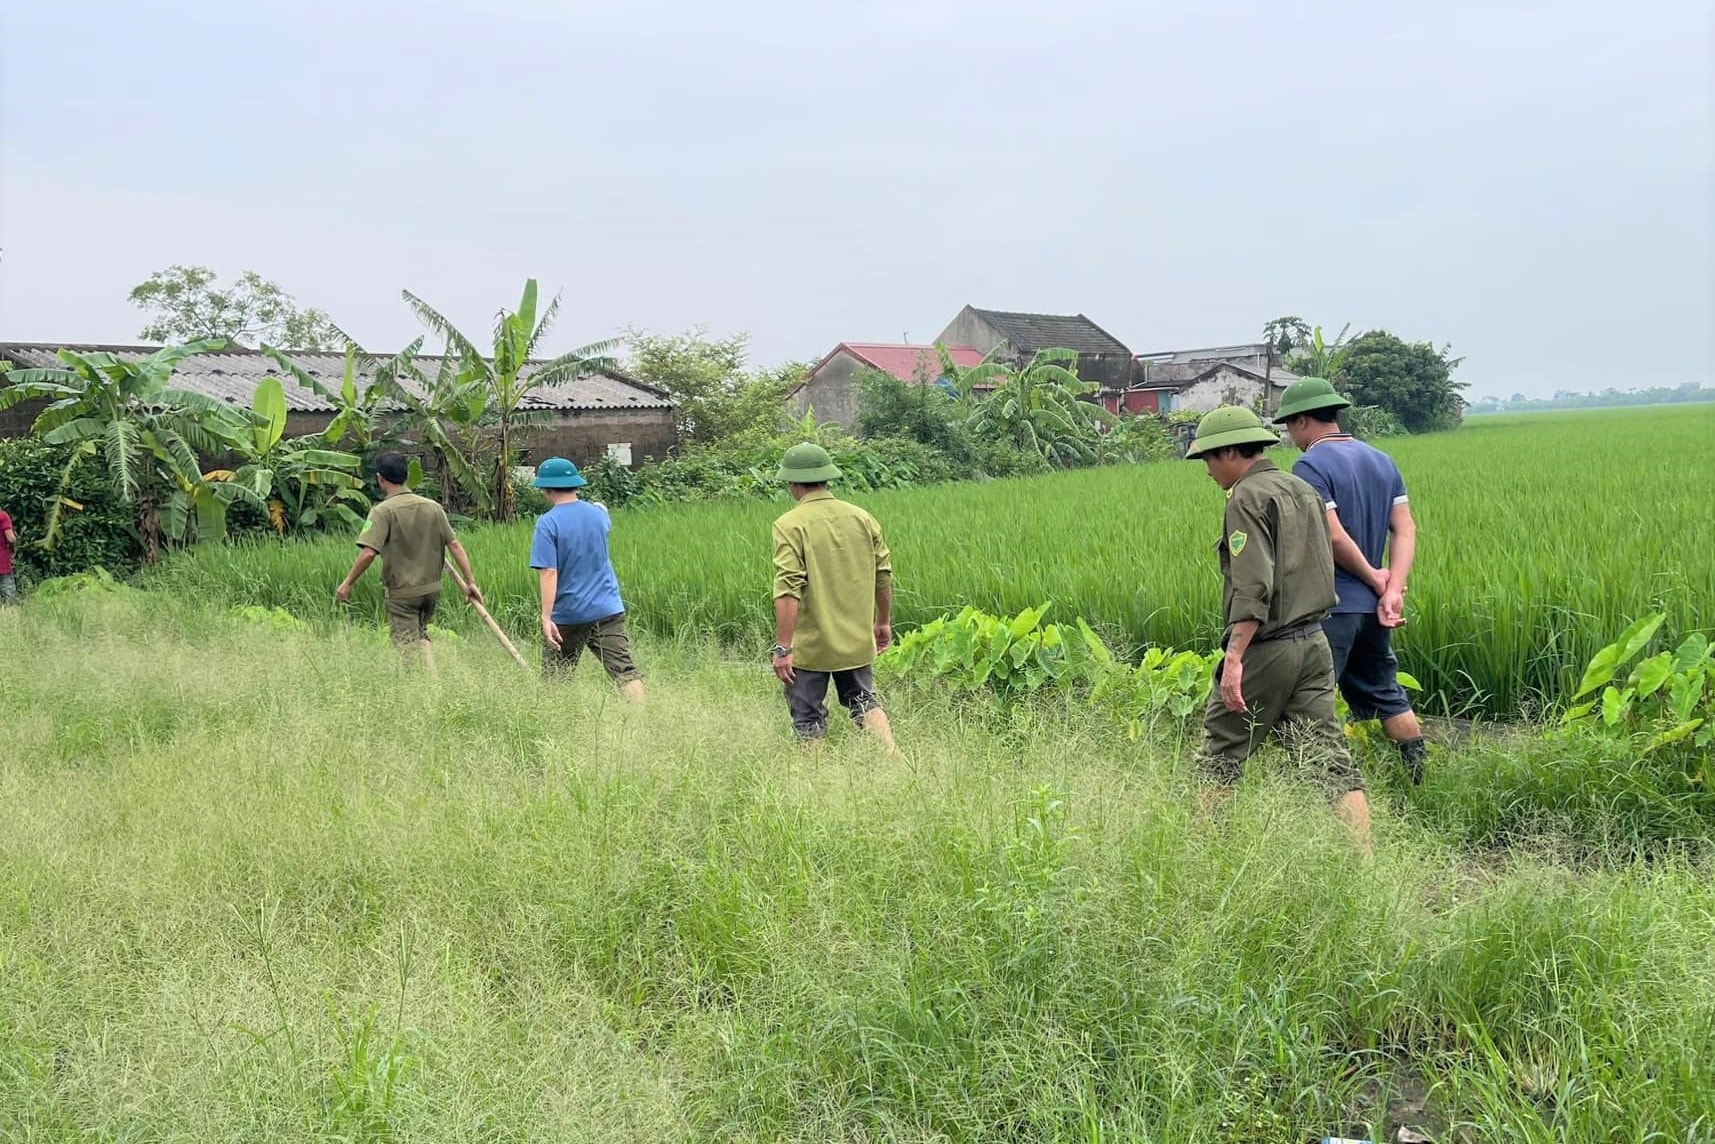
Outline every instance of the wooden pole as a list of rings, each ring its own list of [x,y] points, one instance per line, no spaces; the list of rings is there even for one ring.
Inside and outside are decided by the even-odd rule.
[[[528,669],[529,665],[483,604],[471,599],[471,605],[504,648],[519,665]],[[468,586],[450,560],[443,557],[445,569],[452,577],[462,593],[466,594],[468,600]]]

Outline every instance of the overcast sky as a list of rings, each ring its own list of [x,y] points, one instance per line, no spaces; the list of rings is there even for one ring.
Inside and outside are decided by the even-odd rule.
[[[476,333],[531,275],[566,295],[556,350],[609,336],[626,326],[749,332],[757,361],[818,357],[840,340],[930,340],[964,305],[1088,314],[1139,352],[1251,340],[1277,314],[1452,343],[1474,394],[1715,381],[1714,28],[1710,0],[1164,3],[1141,0],[737,0],[299,0],[283,3],[183,0],[4,0],[0,15],[0,339],[129,342],[144,322],[125,300],[129,287],[171,262],[262,272],[378,350],[419,332],[398,294],[406,286]]]

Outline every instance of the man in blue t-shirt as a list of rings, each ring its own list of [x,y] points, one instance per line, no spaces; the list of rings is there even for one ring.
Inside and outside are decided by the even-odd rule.
[[[1275,423],[1284,424],[1294,444],[1303,451],[1292,472],[1317,491],[1327,510],[1335,564],[1336,607],[1323,624],[1333,656],[1335,674],[1355,720],[1380,719],[1386,736],[1397,744],[1413,783],[1421,782],[1426,749],[1418,719],[1398,679],[1398,665],[1391,646],[1392,629],[1403,624],[1403,600],[1416,546],[1416,533],[1402,476],[1390,456],[1340,430],[1338,412],[1352,403],[1323,378],[1304,378],[1286,388]]]
[[[551,677],[574,668],[586,646],[593,652],[627,699],[643,699],[643,677],[632,659],[623,606],[606,543],[612,520],[604,506],[581,500],[576,490],[588,484],[572,461],[556,457],[541,462],[534,483],[550,503],[549,510],[537,519],[531,550],[531,567],[539,571],[544,674]]]

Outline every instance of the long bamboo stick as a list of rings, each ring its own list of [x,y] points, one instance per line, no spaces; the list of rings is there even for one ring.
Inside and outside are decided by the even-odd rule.
[[[471,605],[504,648],[519,665],[528,669],[529,665],[483,604],[471,599]],[[468,600],[468,586],[450,560],[443,558],[445,569],[452,577],[462,593],[466,594]]]

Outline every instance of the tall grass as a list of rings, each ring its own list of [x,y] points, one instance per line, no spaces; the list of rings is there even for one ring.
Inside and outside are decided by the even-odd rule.
[[[1420,530],[1420,554],[1398,647],[1404,666],[1425,682],[1430,709],[1516,714],[1562,692],[1590,656],[1638,614],[1665,610],[1671,632],[1707,625],[1707,604],[1715,595],[1715,516],[1708,507],[1715,471],[1708,440],[1715,435],[1715,408],[1677,408],[1483,418],[1454,433],[1384,442],[1404,470]],[[857,497],[879,516],[895,555],[898,620],[913,625],[966,603],[1008,614],[1052,598],[1065,618],[1078,613],[1135,644],[1210,645],[1219,635],[1219,573],[1213,551],[1222,494],[1195,463],[1161,463],[988,483],[904,490]],[[633,622],[657,634],[710,636],[755,649],[771,635],[769,523],[781,503],[724,503],[617,512],[611,548]],[[332,591],[352,555],[348,541],[200,550],[171,561],[158,575],[182,590],[229,602],[279,604],[307,617],[332,615]],[[529,525],[472,530],[466,539],[496,612],[520,634],[534,631],[534,576],[527,567]],[[379,615],[379,596],[372,585],[360,605]]]
[[[1715,896],[1706,860],[1623,853],[1571,870],[1531,856],[1485,861],[1463,844],[1450,782],[1427,819],[1378,795],[1378,859],[1360,863],[1318,798],[1262,759],[1221,818],[1198,819],[1183,752],[1129,741],[1088,714],[1039,703],[1003,730],[929,697],[889,696],[906,756],[890,762],[847,733],[816,756],[796,750],[766,670],[642,640],[653,695],[643,711],[620,704],[596,671],[550,687],[475,640],[443,646],[438,678],[406,674],[367,633],[279,633],[167,597],[121,595],[0,613],[0,1140],[537,1140],[1300,1141],[1326,1133],[1392,1139],[1391,1096],[1428,1093],[1418,1124],[1483,1141],[1704,1140],[1715,1126],[1715,964],[1707,930]],[[1473,755],[1469,805],[1489,799]],[[1630,827],[1595,808],[1591,829]]]

